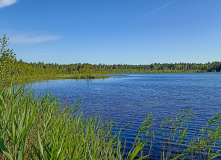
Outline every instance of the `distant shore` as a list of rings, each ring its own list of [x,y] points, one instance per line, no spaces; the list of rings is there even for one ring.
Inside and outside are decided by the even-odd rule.
[[[31,82],[46,80],[66,79],[95,79],[110,78],[111,75],[130,74],[137,74],[160,73],[221,73],[219,72],[209,72],[195,71],[189,72],[191,71],[166,71],[158,70],[158,71],[140,72],[128,73],[124,73],[110,74],[112,73],[102,75],[100,74],[78,74],[72,75],[67,74],[63,75],[64,74],[52,75],[48,74],[42,75],[28,76],[18,77],[18,80],[17,78],[16,83]]]
[[[45,74],[47,75],[43,75],[29,76],[20,77],[15,81],[18,83],[23,83],[24,81],[27,82],[32,82],[44,80],[48,80],[63,79],[97,79],[106,78],[110,78],[110,76],[104,75],[88,75],[84,74],[68,75],[49,75]]]

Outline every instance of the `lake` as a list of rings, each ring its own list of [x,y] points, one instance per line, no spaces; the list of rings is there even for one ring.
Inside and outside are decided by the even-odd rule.
[[[221,111],[221,73],[163,73],[159,74],[155,73],[153,74],[125,74],[113,75],[109,78],[103,79],[97,79],[87,80],[83,79],[79,80],[70,79],[64,80],[50,80],[31,83],[34,90],[42,95],[48,92],[50,92],[53,97],[57,95],[60,102],[64,102],[68,99],[68,104],[71,105],[79,98],[81,99],[81,108],[87,116],[100,115],[105,119],[112,120],[118,124],[114,131],[117,131],[129,122],[133,122],[126,130],[122,132],[122,137],[127,139],[127,150],[131,147],[137,132],[138,128],[148,114],[152,112],[155,119],[155,124],[152,130],[157,131],[164,117],[174,118],[178,114],[180,110],[188,110],[192,109],[192,113],[197,116],[190,118],[189,125],[190,135],[194,134],[195,130],[201,129],[204,124],[216,113]],[[153,157],[159,157],[159,153],[161,149],[160,145],[164,135],[158,135],[156,144],[154,146],[153,153]]]

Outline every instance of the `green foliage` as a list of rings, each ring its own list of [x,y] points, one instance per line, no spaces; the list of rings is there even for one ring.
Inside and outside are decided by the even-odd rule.
[[[165,118],[162,123],[158,132],[153,133],[152,129],[155,120],[152,113],[146,117],[138,130],[131,150],[125,154],[125,149],[122,145],[120,132],[115,134],[112,133],[113,123],[104,121],[98,117],[85,118],[78,108],[78,101],[73,106],[69,107],[64,104],[60,104],[56,98],[52,99],[49,93],[42,98],[29,89],[25,89],[25,85],[16,88],[14,87],[0,88],[0,159],[7,159],[20,160],[27,159],[125,159],[129,160],[136,159],[146,159],[151,156],[152,152],[156,144],[155,139],[160,135],[165,136],[161,141],[162,149],[160,153],[162,159],[213,159],[220,158],[221,154],[221,150],[218,150],[221,143],[221,113],[218,113],[211,118],[206,125],[193,136],[189,134],[188,124],[188,119],[193,117],[191,111],[182,111],[176,118]]]
[[[138,65],[116,64],[111,65],[99,64],[94,64],[94,65],[86,63],[82,64],[80,63],[65,65],[59,65],[56,63],[49,63],[45,64],[44,62],[32,63],[23,62],[22,60],[17,61],[14,54],[12,49],[6,49],[9,39],[4,35],[2,39],[0,39],[1,46],[0,55],[0,85],[9,85],[13,81],[17,83],[21,83],[25,81],[32,81],[50,79],[61,79],[65,78],[84,79],[103,78],[107,78],[110,76],[104,76],[103,74],[133,73],[182,73],[205,72],[220,72],[221,68],[221,62],[216,62],[203,64],[189,63],[177,63],[173,64],[163,63],[165,64],[156,63],[148,65]]]
[[[0,85],[5,85],[9,84],[14,80],[16,71],[16,62],[15,53],[14,55],[13,50],[7,49],[6,48],[9,39],[5,37],[7,36],[5,34],[2,39],[0,39],[1,46],[0,55]]]
[[[149,65],[108,65],[100,64],[96,65],[88,64],[81,64],[59,65],[55,63],[46,64],[42,62],[36,63],[26,63],[21,60],[17,62],[17,68],[18,72],[17,81],[22,82],[26,79],[27,80],[32,81],[46,79],[58,79],[66,77],[66,78],[83,79],[103,78],[107,78],[108,76],[105,77],[103,74],[107,74],[130,73],[185,73],[206,72],[220,72],[221,66],[221,62],[217,62],[202,64],[187,63],[171,64],[159,64],[157,63]]]
[[[78,102],[74,106],[68,107],[59,103],[56,98],[52,99],[48,93],[41,99],[34,92],[29,89],[25,89],[25,84],[15,89],[13,86],[5,89],[0,89],[0,159],[7,159],[7,158],[15,160],[34,159],[59,159],[57,160],[66,159],[92,159],[90,160],[99,159],[124,159],[123,156],[127,159],[134,159],[131,157],[136,157],[143,148],[145,144],[145,142],[138,141],[131,151],[130,157],[121,153],[120,133],[112,134],[113,123],[109,122],[103,122],[99,117],[85,118],[82,113],[78,111]]]

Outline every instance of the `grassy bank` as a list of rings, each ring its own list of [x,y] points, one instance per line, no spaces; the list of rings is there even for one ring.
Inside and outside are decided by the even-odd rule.
[[[17,79],[13,80],[18,84],[20,84],[26,82],[31,82],[43,80],[47,80],[60,79],[94,79],[109,78],[110,76],[103,75],[99,75],[81,74],[70,75],[62,74],[55,74],[57,75],[53,74],[52,75],[50,74],[45,74],[41,75],[34,75],[20,76],[15,78]]]
[[[121,143],[119,139],[119,133],[112,135],[111,131],[113,126],[111,122],[103,122],[97,117],[89,118],[85,119],[81,112],[77,112],[77,103],[72,106],[67,108],[67,104],[60,104],[57,100],[57,98],[51,99],[50,94],[45,95],[41,100],[32,90],[26,90],[24,86],[22,86],[15,91],[12,87],[7,89],[1,89],[0,94],[0,159],[18,159],[22,160],[27,159],[121,159],[124,157],[127,159],[132,159],[135,157],[145,144],[145,142],[137,142],[136,144],[129,154],[125,157],[121,152]]]
[[[121,142],[120,132],[113,134],[112,129],[114,123],[102,121],[99,117],[85,118],[82,113],[78,110],[78,102],[69,108],[66,103],[62,104],[58,102],[57,98],[52,99],[50,94],[46,94],[42,99],[23,85],[15,90],[12,87],[0,89],[0,159],[11,159],[15,160],[34,159],[90,159],[92,160],[97,159],[146,159],[150,158],[155,144],[155,140],[158,134],[164,135],[161,145],[162,150],[157,154],[161,155],[161,159],[215,159],[220,156],[221,150],[217,149],[221,143],[221,114],[214,115],[202,129],[196,132],[193,137],[189,137],[189,133],[187,122],[193,115],[188,111],[181,112],[176,118],[165,118],[160,127],[158,132],[154,133],[151,129],[154,123],[154,119],[151,114],[146,117],[138,130],[131,150],[125,152],[125,144]],[[150,147],[146,147],[148,143]]]

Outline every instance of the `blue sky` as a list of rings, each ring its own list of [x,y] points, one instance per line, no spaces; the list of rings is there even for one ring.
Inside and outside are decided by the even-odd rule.
[[[221,61],[221,0],[0,0],[0,34],[1,38],[5,33],[10,39],[10,43],[9,48],[13,48],[17,58],[27,62],[46,62],[64,64],[76,63],[107,64],[139,64],[187,62],[203,63],[215,61]]]

